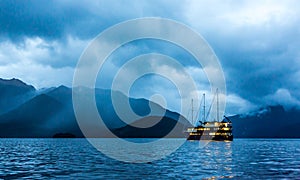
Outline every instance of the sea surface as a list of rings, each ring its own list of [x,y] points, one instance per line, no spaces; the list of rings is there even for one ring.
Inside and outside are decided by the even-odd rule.
[[[211,142],[199,149],[199,142],[195,141],[187,141],[175,152],[162,159],[151,162],[138,164],[118,161],[107,157],[96,149],[85,139],[0,139],[0,179],[24,178],[33,179],[45,178],[72,179],[85,179],[89,178],[96,179],[215,179],[274,179],[279,178],[296,179],[300,179],[300,139],[236,139],[232,142]]]

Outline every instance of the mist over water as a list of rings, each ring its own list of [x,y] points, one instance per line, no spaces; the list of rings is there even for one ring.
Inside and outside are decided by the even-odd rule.
[[[176,151],[163,159],[148,163],[138,164],[121,162],[107,157],[98,151],[84,139],[0,139],[0,178],[19,178],[23,177],[28,178],[93,178],[136,179],[179,178],[187,179],[191,178],[195,179],[210,178],[231,178],[235,179],[248,178],[260,179],[289,178],[300,177],[300,139],[236,139],[232,142],[211,142],[203,148],[199,148],[199,142],[195,141],[188,141]],[[135,143],[139,141],[143,142],[147,139],[134,139]]]

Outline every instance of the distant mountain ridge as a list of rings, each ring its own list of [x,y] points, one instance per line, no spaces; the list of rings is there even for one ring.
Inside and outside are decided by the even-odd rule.
[[[0,114],[6,112],[15,108],[19,105],[25,102],[34,96],[35,94],[36,89],[32,86],[25,83],[19,80],[14,78],[9,80],[3,79],[0,78]]]
[[[78,125],[74,114],[72,100],[72,89],[65,86],[60,86],[56,88],[43,89],[42,91],[38,91],[33,87],[22,82],[19,80],[13,79],[11,80],[1,80],[6,83],[1,83],[0,94],[8,95],[5,98],[6,104],[11,104],[10,107],[5,107],[5,103],[2,104],[2,108],[8,110],[0,112],[0,137],[51,137],[55,134],[60,133],[69,133],[73,134],[77,137],[84,137]],[[116,129],[124,127],[126,125],[118,116],[114,110],[111,98],[111,93],[114,93],[120,101],[128,101],[128,97],[121,93],[108,90],[98,89],[94,89],[98,110],[107,127],[111,129]],[[129,98],[129,101],[132,108],[136,113],[143,116],[147,115],[150,111],[149,103],[155,108],[165,113],[166,118],[177,120],[180,116],[178,113],[167,110],[166,111],[160,106],[145,99],[139,99]],[[14,101],[18,97],[27,97],[22,101]],[[5,92],[18,92],[18,96],[14,96],[15,93],[8,94]],[[107,135],[99,133],[99,136],[104,137]],[[75,87],[74,92],[78,91]],[[102,132],[100,128],[98,132]],[[19,91],[14,90],[19,88]]]
[[[296,109],[285,110],[280,104],[276,106],[270,106],[262,108],[255,112],[250,113],[247,115],[237,115],[230,117],[233,123],[233,128],[234,126],[233,133],[234,137],[239,138],[300,138],[300,110]]]
[[[78,137],[84,137],[77,123],[74,113],[72,101],[72,89],[65,86],[54,87],[41,90],[37,90],[32,86],[25,83],[17,79],[5,80],[0,78],[0,137],[53,137],[53,135],[61,133],[70,133]],[[187,120],[180,114],[167,110],[166,111],[160,106],[145,99],[139,99],[129,98],[130,105],[136,114],[147,117],[125,124],[119,117],[114,110],[111,98],[111,93],[115,93],[119,101],[124,101],[129,99],[123,93],[101,89],[94,89],[98,110],[106,125],[119,137],[164,137],[172,128],[177,123],[179,123],[175,134],[170,135],[173,137],[185,137],[183,132],[187,126],[191,126]],[[276,106],[270,106],[262,108],[254,112],[229,117],[233,123],[233,134],[235,138],[300,138],[300,110],[296,109],[285,110],[281,105]],[[134,124],[144,123],[148,121],[156,121],[158,118],[163,120],[150,128],[140,129],[136,128]],[[147,116],[150,111],[149,102],[151,107],[165,112],[164,117]],[[102,138],[108,135],[99,133]]]
[[[0,85],[13,86],[22,87],[22,88],[35,90],[35,89],[32,85],[28,85],[22,81],[18,79],[14,78],[10,79],[4,79],[0,78]]]

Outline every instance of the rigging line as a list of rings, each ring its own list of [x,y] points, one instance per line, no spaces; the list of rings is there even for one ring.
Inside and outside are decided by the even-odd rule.
[[[190,121],[190,107],[187,111],[187,114],[186,119],[189,123],[190,122],[191,125],[194,126],[192,121]],[[186,130],[187,124],[188,123],[184,123],[183,131],[184,130]],[[184,116],[183,118],[185,118]]]
[[[201,115],[201,110],[199,107],[198,110],[196,113],[196,118],[198,121],[199,118],[200,113]],[[202,104],[204,100],[202,96],[200,103],[200,104],[200,108]],[[197,120],[196,122],[198,122]]]
[[[205,119],[207,120],[209,115],[212,108],[212,106],[214,102],[216,97],[216,92],[214,95],[211,103],[208,111],[206,115],[206,118]]]
[[[188,120],[189,120],[189,116],[190,110],[188,108],[187,119]],[[192,122],[191,121],[191,123],[192,123]]]
[[[189,112],[193,110],[190,108],[188,110],[187,118],[189,122],[193,125],[194,125],[193,118],[193,116],[191,112]],[[191,107],[192,103],[191,102],[189,107]],[[190,116],[192,116],[191,120],[190,117]],[[191,113],[191,114],[190,115],[190,113]]]

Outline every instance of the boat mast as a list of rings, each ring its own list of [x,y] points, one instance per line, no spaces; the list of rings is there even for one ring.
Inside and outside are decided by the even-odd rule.
[[[204,103],[203,108],[203,122],[205,122],[205,105],[206,107],[205,102],[205,92],[203,95],[203,105]]]
[[[218,88],[216,89],[217,101],[217,120],[219,123],[219,99]]]
[[[192,108],[191,112],[192,110],[191,114],[192,112],[192,123],[194,123],[193,116],[193,110],[194,112],[193,105],[193,98],[191,101],[192,106],[191,104]]]

